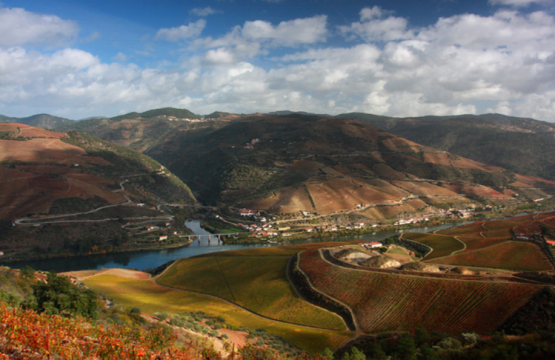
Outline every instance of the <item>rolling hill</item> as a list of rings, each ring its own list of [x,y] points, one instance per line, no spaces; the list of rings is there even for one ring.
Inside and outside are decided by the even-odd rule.
[[[340,118],[353,119],[375,126],[391,133],[408,139],[424,145],[447,151],[451,153],[481,162],[501,167],[521,174],[541,177],[555,181],[555,124],[526,118],[513,117],[497,114],[446,116],[429,116],[413,118],[394,118],[361,113],[350,113],[336,116]]]
[[[156,202],[162,199],[169,202],[185,202],[194,203],[195,199],[186,185],[170,173],[151,177],[150,181],[136,181],[126,187],[130,190],[115,192],[127,175],[147,174],[155,175],[161,171],[162,166],[154,160],[131,149],[106,142],[92,136],[76,132],[64,133],[56,132],[14,123],[0,124],[0,134],[4,135],[0,143],[0,156],[3,187],[0,206],[0,218],[8,219],[35,214],[47,214],[51,211],[52,205],[60,203],[64,199],[78,199],[86,201],[93,198],[100,199],[107,204],[112,204],[125,202],[124,194],[149,202]]]
[[[143,152],[155,146],[167,141],[184,132],[191,136],[213,130],[226,124],[227,121],[236,117],[236,115],[216,112],[204,117],[195,114],[186,109],[162,108],[139,113],[134,112],[111,118],[95,118],[67,124],[56,129],[65,132],[74,130],[87,133],[116,144],[127,146],[138,151]]]
[[[47,114],[38,114],[27,117],[21,118],[11,117],[0,115],[0,123],[18,123],[38,127],[46,129],[53,129],[72,124],[75,121]]]
[[[515,174],[499,167],[487,165],[410,141],[357,121],[320,116],[292,114],[287,116],[256,115],[246,116],[223,127],[193,138],[185,138],[183,134],[150,149],[145,152],[164,164],[191,186],[200,199],[209,203],[217,202],[225,204],[268,210],[275,213],[293,213],[301,211],[323,214],[357,211],[364,216],[376,219],[391,218],[403,212],[437,211],[438,207],[462,206],[478,200],[502,203],[514,201],[513,195],[522,187],[534,192],[526,195],[534,199],[548,196],[545,192],[553,191],[554,182]]]
[[[87,236],[97,235],[108,239],[122,233],[122,225],[116,221],[105,222],[109,219],[148,216],[154,217],[164,215],[150,208],[166,203],[196,204],[196,200],[187,186],[179,179],[156,161],[131,149],[104,141],[87,134],[77,132],[61,133],[15,123],[0,124],[0,247],[4,252],[21,254],[35,248],[42,248],[41,252],[52,255],[52,249],[59,249]]]

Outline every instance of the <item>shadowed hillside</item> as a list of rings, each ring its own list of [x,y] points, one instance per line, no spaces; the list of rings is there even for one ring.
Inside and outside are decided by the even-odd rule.
[[[380,128],[396,135],[401,136],[424,145],[433,147],[488,164],[499,166],[514,172],[555,180],[555,124],[531,119],[512,117],[496,114],[449,116],[430,116],[415,118],[395,118],[359,113],[340,114],[337,118],[345,118],[357,120]]]
[[[396,211],[421,210],[445,205],[470,203],[473,199],[511,201],[517,187],[541,187],[549,191],[554,184],[535,178],[525,178],[498,167],[486,165],[439,150],[424,146],[356,121],[317,116],[292,115],[286,116],[257,115],[245,117],[222,128],[195,138],[177,137],[146,152],[166,165],[192,187],[202,200],[269,210],[278,213],[290,213],[302,210],[326,214],[359,209],[367,216],[377,218],[394,216]],[[377,209],[377,206],[397,205],[393,211]],[[532,197],[544,194],[541,190]]]

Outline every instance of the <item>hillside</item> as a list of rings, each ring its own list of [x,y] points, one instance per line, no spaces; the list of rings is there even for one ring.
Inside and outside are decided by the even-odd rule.
[[[27,117],[19,118],[0,115],[0,123],[18,123],[38,127],[46,129],[53,129],[58,128],[64,126],[68,126],[75,122],[68,119],[50,115],[48,114],[38,114]]]
[[[203,133],[225,125],[227,121],[237,116],[225,113],[213,113],[204,118],[185,109],[164,108],[138,113],[134,112],[111,118],[95,118],[72,123],[60,127],[56,130],[67,132],[74,130],[90,134],[113,143],[126,146],[141,152],[148,150],[162,143],[170,141],[182,133],[186,133],[190,136]]]
[[[52,255],[52,250],[67,247],[84,237],[91,235],[111,238],[122,233],[121,224],[114,222],[102,222],[108,219],[142,216],[161,216],[159,212],[149,209],[159,204],[172,203],[195,204],[196,200],[187,186],[156,161],[131,149],[103,141],[90,135],[77,132],[61,133],[28,126],[23,124],[8,123],[0,125],[0,220],[3,229],[0,235],[0,249],[13,255],[12,251],[23,255],[31,249]]]
[[[535,199],[548,196],[544,191],[551,192],[555,183],[532,177],[524,177],[495,166],[487,165],[429,147],[424,146],[356,121],[317,116],[292,115],[286,116],[252,115],[233,122],[227,126],[191,139],[178,136],[145,152],[164,164],[191,186],[200,199],[208,203],[220,202],[226,204],[267,210],[276,213],[294,213],[300,211],[322,214],[330,214],[358,210],[359,214],[374,219],[390,218],[404,212],[435,212],[439,207],[464,206],[476,201],[486,202],[511,203],[520,188],[539,188],[521,197]]]
[[[446,116],[430,116],[414,118],[395,118],[359,113],[340,114],[337,118],[345,118],[357,120],[374,126],[424,145],[433,147],[488,164],[499,166],[514,172],[555,180],[555,144],[553,140],[555,133],[555,124],[531,119],[513,117],[497,114]]]

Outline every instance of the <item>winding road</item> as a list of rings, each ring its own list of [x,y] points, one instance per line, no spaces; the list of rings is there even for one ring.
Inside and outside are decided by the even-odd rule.
[[[37,218],[26,218],[16,219],[14,222],[15,224],[20,225],[32,226],[45,224],[66,223],[89,223],[100,222],[115,221],[120,219],[118,218],[113,218],[94,220],[59,220],[47,221],[53,219],[59,219],[68,217],[72,217],[91,214],[105,209],[115,207],[127,205],[134,202],[126,195],[123,195],[127,201],[126,202],[110,205],[103,206],[86,212],[75,213],[71,214],[67,214]],[[127,179],[119,183],[121,189],[113,190],[114,193],[124,191],[125,189],[123,185],[130,181]],[[161,218],[167,219],[168,215]],[[173,216],[170,220],[173,220]]]

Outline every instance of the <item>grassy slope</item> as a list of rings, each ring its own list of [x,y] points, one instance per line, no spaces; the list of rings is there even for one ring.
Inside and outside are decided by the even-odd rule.
[[[307,303],[298,297],[286,279],[285,272],[288,260],[287,256],[269,256],[253,257],[231,256],[210,256],[201,258],[183,259],[173,266],[158,279],[159,284],[216,295],[237,303],[257,313],[279,320],[311,326],[340,330],[344,330],[345,326],[339,317]]]
[[[139,307],[143,312],[152,314],[158,312],[178,313],[182,312],[201,311],[214,316],[220,315],[225,318],[227,323],[237,326],[243,326],[254,329],[263,328],[272,334],[281,336],[297,346],[314,354],[319,353],[327,347],[334,348],[350,337],[350,334],[328,331],[314,330],[267,320],[251,314],[239,308],[220,300],[204,296],[161,287],[147,280],[136,280],[108,275],[99,275],[83,281],[94,290],[104,294],[108,297],[113,299],[120,304],[127,307]]]
[[[404,238],[422,243],[432,248],[433,249],[432,253],[426,256],[425,260],[429,260],[449,255],[456,251],[460,251],[464,249],[464,244],[451,236],[430,234],[422,233],[407,233],[402,235]]]
[[[548,271],[554,269],[537,246],[533,244],[509,241],[480,250],[454,255],[431,261],[431,262],[443,264],[469,266],[494,268],[521,271]]]

